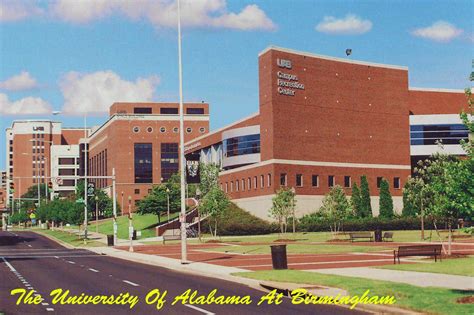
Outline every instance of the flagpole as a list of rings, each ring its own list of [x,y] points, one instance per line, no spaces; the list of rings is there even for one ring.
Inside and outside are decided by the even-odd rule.
[[[181,212],[180,216],[181,226],[181,263],[186,265],[187,261],[186,226],[186,215],[185,192],[185,167],[184,144],[184,111],[183,100],[182,77],[182,64],[181,41],[181,27],[180,4],[180,0],[177,0],[178,26],[178,55],[179,77],[179,103],[180,125],[179,129],[180,139],[180,148],[179,152],[180,156],[180,181],[181,203]]]

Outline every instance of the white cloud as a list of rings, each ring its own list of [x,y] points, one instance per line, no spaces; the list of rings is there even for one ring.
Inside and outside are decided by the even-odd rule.
[[[53,16],[70,23],[86,23],[115,14],[121,14],[133,20],[139,20],[146,19],[156,27],[176,28],[177,24],[177,6],[175,0],[138,0],[134,1],[124,0],[85,0],[81,1],[71,0],[57,0],[50,8],[50,12]],[[260,9],[257,5],[247,5],[240,13],[228,12],[227,5],[225,0],[181,0],[181,22],[184,27],[204,27],[225,28],[243,30],[271,30],[276,28],[275,24],[268,18],[264,11]]]
[[[110,106],[115,102],[142,102],[151,101],[154,93],[155,88],[159,83],[159,79],[156,75],[148,78],[138,78],[133,82],[124,80],[114,72],[109,70],[86,74],[81,74],[77,72],[70,72],[65,75],[60,85],[61,90],[65,101],[62,111],[67,114],[96,113],[101,113],[108,112]]]
[[[12,22],[22,20],[32,16],[41,14],[44,11],[36,5],[36,3],[31,0],[26,0],[22,1],[16,0],[0,0],[0,22]]]
[[[49,103],[44,100],[40,98],[30,97],[23,98],[19,100],[11,102],[6,94],[0,93],[0,113],[4,115],[29,115],[46,114],[51,113],[52,109]]]
[[[358,35],[365,33],[371,30],[372,26],[372,22],[369,20],[364,20],[358,16],[351,14],[347,14],[344,18],[338,19],[332,16],[325,16],[322,21],[314,28],[319,32],[333,34]]]
[[[412,35],[432,40],[439,42],[448,42],[462,34],[463,30],[457,28],[453,25],[447,22],[443,21],[438,21],[430,26],[423,28],[418,28],[411,32]]]
[[[27,71],[23,71],[19,74],[11,77],[5,80],[0,82],[0,89],[11,91],[16,91],[27,90],[35,88],[39,86],[35,78],[33,78]]]

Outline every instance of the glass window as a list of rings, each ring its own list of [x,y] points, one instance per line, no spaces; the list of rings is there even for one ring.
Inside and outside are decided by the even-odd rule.
[[[135,126],[134,128],[133,126],[133,131],[134,133],[138,133],[140,130],[141,129],[137,126]]]
[[[186,114],[204,114],[204,108],[187,108],[186,110]]]
[[[280,176],[280,185],[283,186],[287,186],[287,174],[285,173],[281,173]]]
[[[264,175],[261,175],[260,178],[260,187],[263,188],[264,188]]]
[[[251,190],[251,178],[249,177],[247,181],[248,190]]]
[[[134,143],[134,169],[135,173],[134,175],[135,179],[135,183],[152,183],[153,166],[152,159],[152,143]]]
[[[134,193],[136,194],[140,194],[140,189],[134,189]]]
[[[164,108],[160,108],[160,114],[174,114],[172,115],[178,114],[178,108],[172,108],[162,107]]]
[[[350,188],[351,186],[351,177],[349,176],[344,176],[344,187],[346,188]]]
[[[75,169],[62,169],[62,168],[58,170],[58,174],[61,176],[66,176],[66,175],[70,176],[74,176],[75,174]]]
[[[174,127],[173,130],[174,133],[178,133],[179,132],[179,128],[178,127]]]
[[[74,158],[59,158],[59,165],[74,165],[75,163]]]
[[[225,186],[225,191],[227,194],[228,190],[228,184],[226,181]]]
[[[257,189],[258,185],[257,184],[257,176],[254,176],[254,189]]]
[[[317,175],[312,175],[312,186],[315,187],[319,187],[319,176]]]
[[[382,180],[383,180],[383,177],[377,177],[377,188],[380,188]]]
[[[233,192],[233,181],[231,181],[230,184],[230,192]]]
[[[134,109],[134,113],[137,114],[152,114],[152,108],[146,107],[135,107]]]
[[[335,185],[335,176],[333,175],[329,175],[328,178],[328,187],[334,187]]]
[[[200,127],[199,130],[200,133],[205,133],[206,129],[205,127]]]
[[[468,140],[468,131],[467,127],[462,124],[439,124],[437,125],[414,125],[410,126],[410,135],[411,145],[435,145],[439,141],[445,144],[459,144],[460,140]]]
[[[248,154],[260,153],[260,134],[251,135],[236,137],[223,140],[224,152],[225,156],[229,157]]]
[[[165,182],[170,178],[172,174],[178,172],[179,166],[178,143],[161,143],[161,176]]]
[[[241,180],[242,186],[242,191],[246,190],[245,189],[245,180],[243,179]]]
[[[299,187],[303,187],[303,175],[301,174],[296,174],[296,186]]]
[[[160,130],[161,133],[165,133],[166,132],[166,128],[165,127],[161,127]]]
[[[187,133],[191,133],[192,132],[192,128],[191,127],[187,127],[186,130]]]
[[[147,127],[147,131],[148,133],[152,133],[153,132],[153,128],[151,127]]]
[[[236,188],[235,186],[235,189],[237,193],[239,190],[239,180],[236,180],[235,183]]]
[[[267,186],[270,187],[271,187],[271,175],[269,172],[267,175]]]
[[[400,184],[400,178],[398,177],[394,177],[393,181],[393,185],[394,189],[400,189],[401,185]]]

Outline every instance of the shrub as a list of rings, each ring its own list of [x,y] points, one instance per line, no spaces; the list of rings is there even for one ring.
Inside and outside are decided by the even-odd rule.
[[[390,193],[389,186],[388,182],[384,179],[381,181],[380,190],[380,196],[379,203],[380,215],[378,216],[385,218],[390,218],[394,217],[393,205],[393,201],[392,197]]]
[[[366,176],[365,175],[361,177],[360,199],[360,212],[356,215],[363,218],[368,217],[372,217],[372,210],[371,206],[370,193],[368,181]]]

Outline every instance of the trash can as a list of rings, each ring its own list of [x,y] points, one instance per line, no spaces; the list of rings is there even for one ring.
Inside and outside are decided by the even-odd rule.
[[[112,235],[107,235],[107,246],[114,246],[114,236]]]
[[[382,242],[382,230],[380,229],[376,229],[374,232],[374,238],[375,242]]]
[[[137,240],[137,232],[138,231],[134,230],[133,229],[132,240]]]
[[[270,245],[271,249],[272,261],[273,269],[277,270],[280,269],[288,269],[287,264],[287,262],[286,245]]]

